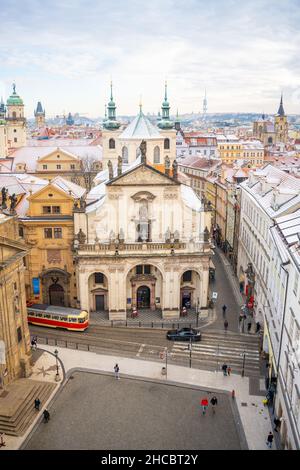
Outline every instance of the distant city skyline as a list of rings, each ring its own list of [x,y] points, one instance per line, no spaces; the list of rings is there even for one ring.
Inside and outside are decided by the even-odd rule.
[[[32,117],[38,101],[42,103],[47,117],[78,112],[92,118],[104,115],[104,107],[109,99],[109,85],[112,77],[118,115],[134,115],[138,113],[141,94],[144,113],[157,113],[160,109],[164,94],[164,82],[168,80],[168,95],[172,115],[179,114],[202,112],[205,89],[207,93],[208,113],[243,112],[275,114],[278,110],[281,92],[284,97],[284,107],[287,114],[300,114],[300,60],[298,52],[300,48],[300,5],[298,0],[275,1],[271,0],[257,0],[241,2],[234,0],[214,0],[208,4],[202,0],[187,0],[182,4],[169,0],[148,2],[135,0],[109,2],[105,0],[94,2],[90,0],[15,0],[1,6],[0,17],[2,34],[0,44],[1,73],[0,78],[0,95],[6,100],[12,90],[12,83],[16,82],[16,90],[24,100],[26,117]]]

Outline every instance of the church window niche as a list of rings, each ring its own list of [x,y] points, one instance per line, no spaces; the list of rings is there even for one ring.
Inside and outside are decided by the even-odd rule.
[[[16,112],[14,111],[13,110],[12,115],[13,119],[16,119],[17,115],[16,117]]]
[[[165,138],[164,141],[164,148],[165,150],[169,150],[170,148],[170,140],[169,138]]]
[[[157,145],[154,149],[154,163],[160,163],[160,149]]]
[[[271,144],[273,143],[273,141],[272,137],[269,137],[268,139],[268,143]]]
[[[115,141],[112,137],[110,140],[109,138],[109,149],[115,149]]]
[[[123,163],[128,163],[128,149],[125,145],[122,149],[122,157]]]
[[[136,241],[141,242],[146,242],[150,241],[150,223],[148,211],[148,201],[146,200],[142,200],[139,205],[138,222],[137,220],[136,229]]]

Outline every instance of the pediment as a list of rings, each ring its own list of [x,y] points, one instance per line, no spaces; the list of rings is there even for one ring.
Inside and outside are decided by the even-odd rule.
[[[35,193],[27,198],[27,199],[31,201],[36,200],[46,200],[50,203],[53,201],[57,200],[66,199],[74,199],[68,193],[55,187],[50,183],[46,186],[45,186]],[[51,198],[48,194],[52,194]]]
[[[51,162],[55,162],[59,163],[59,161],[65,161],[63,162],[69,161],[71,162],[78,161],[78,159],[76,156],[69,153],[63,150],[59,149],[52,151],[48,154],[40,158],[39,158],[38,162],[44,162],[42,163]],[[59,159],[58,157],[59,154]]]
[[[161,185],[174,186],[179,184],[179,183],[149,165],[143,164],[126,173],[115,178],[108,183],[107,184],[111,186],[133,186]]]

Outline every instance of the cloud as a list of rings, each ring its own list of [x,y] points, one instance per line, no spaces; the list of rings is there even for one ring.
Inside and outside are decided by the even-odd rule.
[[[107,87],[111,74],[116,84],[115,92],[118,97],[118,113],[134,113],[141,93],[145,109],[157,112],[163,96],[163,82],[167,76],[169,83],[169,91],[174,112],[178,106],[181,112],[200,109],[205,86],[208,90],[209,111],[260,111],[263,106],[268,113],[276,107],[281,89],[289,90],[286,96],[292,95],[299,86],[300,6],[298,0],[289,0],[282,2],[271,0],[257,0],[241,2],[236,0],[214,0],[208,3],[201,0],[187,0],[182,4],[174,0],[154,0],[150,2],[143,0],[116,0],[112,3],[107,0],[24,0],[21,4],[16,0],[3,5],[0,14],[2,29],[7,32],[0,41],[0,57],[4,82],[11,83],[16,77],[25,84],[28,99],[35,100],[34,92],[51,93],[51,83],[55,82],[66,93],[60,95],[67,105],[75,110],[88,105],[91,114],[100,115],[107,99]],[[62,103],[57,101],[58,97],[51,94],[48,101],[53,113]],[[285,104],[289,112],[299,111],[295,98]],[[43,83],[48,89],[43,91],[42,87],[29,90],[29,75],[33,83]]]

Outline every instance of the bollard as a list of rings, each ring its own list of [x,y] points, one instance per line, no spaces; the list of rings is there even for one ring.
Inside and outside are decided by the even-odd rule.
[[[232,394],[231,392],[232,399],[235,399],[235,390],[232,390]]]

